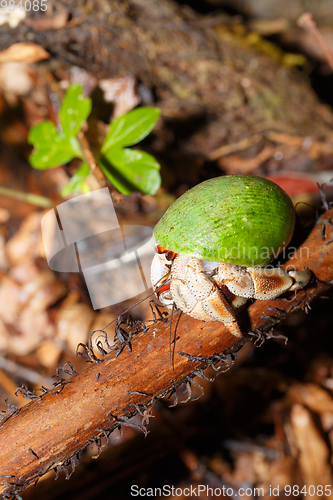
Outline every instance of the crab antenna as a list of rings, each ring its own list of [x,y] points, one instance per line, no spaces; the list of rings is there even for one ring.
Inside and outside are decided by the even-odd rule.
[[[176,328],[175,331],[173,340],[171,340],[172,336],[172,326],[173,314],[176,308],[175,303],[176,302],[173,302],[170,319],[169,334],[169,343],[170,365],[174,370],[174,356],[175,350],[176,332]]]
[[[135,307],[141,303],[146,300],[151,296],[155,294],[155,291],[154,291],[148,295],[134,304],[120,314],[124,314],[131,310],[131,309]],[[106,325],[105,326],[101,331],[105,330],[105,329],[117,320],[117,318],[116,318],[110,322]]]

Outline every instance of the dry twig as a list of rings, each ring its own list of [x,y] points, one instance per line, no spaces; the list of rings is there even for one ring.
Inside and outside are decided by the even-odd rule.
[[[333,54],[332,50],[322,35],[316,24],[316,23],[311,13],[304,13],[297,21],[299,26],[307,30],[313,37],[317,44],[321,49],[330,67],[333,72]]]

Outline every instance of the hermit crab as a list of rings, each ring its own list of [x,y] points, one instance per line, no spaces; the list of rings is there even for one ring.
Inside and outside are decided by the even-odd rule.
[[[156,251],[151,268],[151,279],[155,292],[162,304],[170,309],[174,306],[194,318],[206,321],[221,321],[235,337],[243,336],[236,318],[237,312],[249,298],[264,300],[273,299],[287,291],[296,291],[306,286],[311,278],[308,270],[285,270],[267,265],[288,246],[294,230],[295,220],[295,210],[291,199],[279,186],[265,178],[241,175],[231,175],[216,178],[205,181],[186,192],[172,204],[154,228]]]

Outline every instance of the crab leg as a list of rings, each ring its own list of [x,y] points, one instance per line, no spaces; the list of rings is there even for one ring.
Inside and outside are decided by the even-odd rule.
[[[226,300],[214,282],[205,274],[201,261],[192,257],[178,255],[174,260],[171,272],[171,294],[177,306],[191,316],[197,319],[207,321],[219,321],[223,322],[232,334],[238,337],[243,337],[235,316],[235,312],[232,307]]]
[[[218,269],[218,279],[234,294],[242,297],[253,298],[261,300],[269,300],[277,297],[288,290],[296,290],[305,286],[309,281],[311,276],[308,271],[286,271],[280,268],[275,268],[271,269],[267,268],[249,267],[247,268],[231,264],[224,263],[220,263]]]

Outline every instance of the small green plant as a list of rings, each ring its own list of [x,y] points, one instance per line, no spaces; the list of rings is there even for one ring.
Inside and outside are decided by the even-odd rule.
[[[159,170],[160,166],[154,157],[143,151],[131,149],[128,147],[136,144],[146,137],[153,129],[160,114],[158,108],[148,107],[142,107],[133,110],[111,122],[97,162],[104,174],[119,191],[124,194],[129,194],[135,191],[139,191],[145,194],[155,194],[161,183]],[[40,123],[31,129],[27,141],[35,147],[29,158],[30,163],[34,168],[41,169],[53,168],[66,163],[75,158],[80,158],[82,163],[62,192],[63,197],[78,191],[86,192],[90,190],[85,180],[91,172],[77,137],[84,122],[88,117],[91,111],[91,99],[83,97],[81,85],[73,84],[68,89],[61,106],[59,114],[61,131],[49,120]]]

